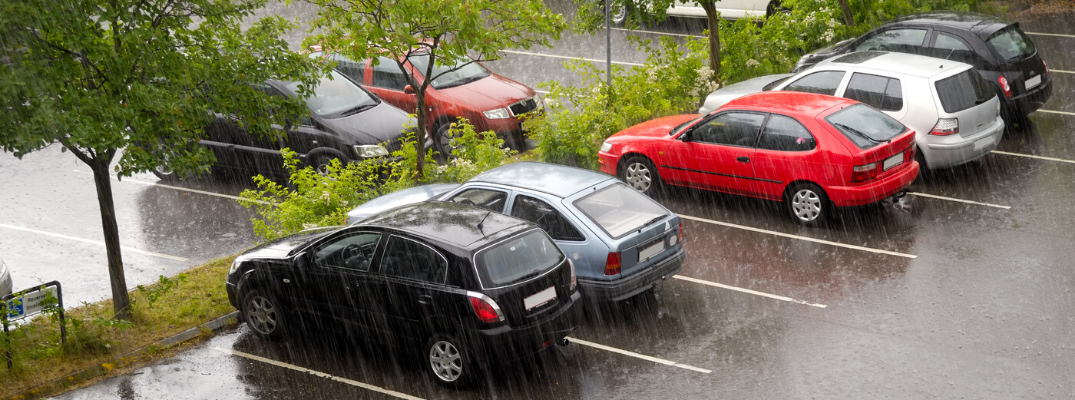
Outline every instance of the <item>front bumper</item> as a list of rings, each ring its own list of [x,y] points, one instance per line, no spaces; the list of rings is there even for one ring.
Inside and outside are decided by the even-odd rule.
[[[840,207],[859,206],[874,203],[894,195],[906,189],[918,176],[920,167],[918,162],[912,160],[910,166],[903,168],[895,173],[865,185],[857,186],[830,186],[825,188],[830,200],[836,206]]]
[[[685,251],[681,246],[677,252],[654,265],[646,271],[638,272],[626,278],[612,281],[603,281],[578,278],[578,284],[587,299],[593,301],[620,301],[634,296],[651,288],[658,283],[677,274],[680,270],[685,257]]]
[[[564,305],[557,313],[542,321],[523,327],[513,327],[505,325],[489,329],[482,329],[470,331],[469,338],[473,355],[477,361],[483,365],[489,365],[490,363],[511,361],[537,353],[560,342],[568,335],[575,330],[582,318],[581,295],[581,291],[576,291],[570,297],[569,303]]]

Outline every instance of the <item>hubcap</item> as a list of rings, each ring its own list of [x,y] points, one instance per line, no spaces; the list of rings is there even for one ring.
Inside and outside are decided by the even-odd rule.
[[[247,300],[247,321],[249,326],[260,334],[267,335],[275,331],[278,323],[278,318],[277,311],[270,300],[261,296],[255,296]]]
[[[156,167],[156,171],[159,173],[163,175],[169,175],[173,173],[173,172],[169,167],[162,165],[160,165]]]
[[[651,173],[647,166],[641,163],[632,163],[627,168],[625,174],[625,181],[633,188],[644,193],[648,191],[652,185],[652,180]]]
[[[438,341],[432,347],[430,351],[430,363],[433,371],[437,377],[447,382],[452,382],[458,379],[462,373],[462,358],[457,348],[449,342],[445,341]]]
[[[622,5],[612,5],[612,11],[611,20],[615,23],[619,23],[623,22],[626,18],[627,11],[626,6],[621,4]]]
[[[442,152],[444,156],[449,157],[454,157],[454,147],[451,146],[450,128],[446,127],[438,130],[437,135],[437,143],[439,147],[438,150]]]
[[[801,189],[794,194],[791,201],[791,205],[794,213],[801,220],[805,222],[811,222],[818,218],[822,211],[822,202],[819,196],[811,190],[807,189]]]

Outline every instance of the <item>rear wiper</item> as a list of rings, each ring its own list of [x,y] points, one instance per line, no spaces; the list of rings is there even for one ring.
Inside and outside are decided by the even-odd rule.
[[[850,132],[860,137],[868,140],[875,143],[888,143],[892,140],[883,141],[879,140],[868,136],[862,132],[856,129],[841,123],[832,123],[837,127]]]
[[[658,216],[648,221],[644,224],[641,226],[644,227],[648,226],[650,225],[665,218],[667,216],[665,215],[660,215],[662,216]]]

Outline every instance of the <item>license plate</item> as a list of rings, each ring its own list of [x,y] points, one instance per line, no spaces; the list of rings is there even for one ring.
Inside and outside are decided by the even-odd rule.
[[[978,150],[983,148],[989,145],[994,143],[994,139],[995,140],[993,136],[989,136],[989,137],[978,140],[974,143],[974,150]]]
[[[639,262],[642,262],[657,254],[661,253],[665,248],[665,244],[663,238],[653,244],[640,250],[638,257]]]
[[[1040,84],[1042,79],[1041,75],[1037,75],[1026,79],[1025,84],[1026,89],[1030,89]]]
[[[556,293],[554,287],[551,286],[546,289],[539,292],[524,299],[524,305],[527,311],[556,299]]]
[[[887,170],[895,166],[899,165],[904,162],[903,158],[904,156],[902,152],[886,159],[883,163],[883,170]]]

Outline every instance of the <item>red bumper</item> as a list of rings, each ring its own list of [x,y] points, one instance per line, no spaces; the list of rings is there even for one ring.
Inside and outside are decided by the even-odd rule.
[[[857,186],[830,186],[825,189],[834,205],[841,207],[867,205],[885,199],[907,188],[918,176],[920,167],[918,163],[913,161],[910,166],[870,183]]]

